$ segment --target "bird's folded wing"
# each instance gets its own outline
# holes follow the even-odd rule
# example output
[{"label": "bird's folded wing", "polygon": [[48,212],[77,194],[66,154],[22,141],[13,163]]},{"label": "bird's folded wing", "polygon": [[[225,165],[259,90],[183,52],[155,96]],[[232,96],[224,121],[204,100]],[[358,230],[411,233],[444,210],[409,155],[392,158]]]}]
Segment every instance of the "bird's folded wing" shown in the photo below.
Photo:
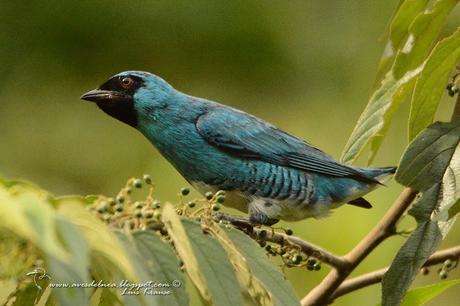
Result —
[{"label": "bird's folded wing", "polygon": [[330,176],[341,177],[348,177],[370,183],[377,183],[375,179],[360,172],[355,169],[339,163],[321,151],[313,147],[304,141],[294,136],[290,135],[267,123],[253,116],[231,108],[217,107],[209,110],[198,118],[196,125],[198,132],[210,144],[228,153],[240,158],[257,159],[279,165]]}]

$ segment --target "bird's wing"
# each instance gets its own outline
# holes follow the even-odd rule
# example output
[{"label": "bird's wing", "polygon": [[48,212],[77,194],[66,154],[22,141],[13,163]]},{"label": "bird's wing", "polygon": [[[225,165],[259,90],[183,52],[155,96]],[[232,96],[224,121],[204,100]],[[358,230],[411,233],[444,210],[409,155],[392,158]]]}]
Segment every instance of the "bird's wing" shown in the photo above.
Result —
[{"label": "bird's wing", "polygon": [[339,177],[348,177],[369,183],[378,183],[375,179],[359,172],[355,169],[339,163],[324,153],[298,138],[288,134],[269,124],[249,114],[228,107],[216,107],[209,110],[198,118],[196,122],[196,127],[199,133],[207,142],[221,150],[240,158],[255,159],[261,160],[275,164],[289,167],[304,171],[313,172],[324,175]]}]

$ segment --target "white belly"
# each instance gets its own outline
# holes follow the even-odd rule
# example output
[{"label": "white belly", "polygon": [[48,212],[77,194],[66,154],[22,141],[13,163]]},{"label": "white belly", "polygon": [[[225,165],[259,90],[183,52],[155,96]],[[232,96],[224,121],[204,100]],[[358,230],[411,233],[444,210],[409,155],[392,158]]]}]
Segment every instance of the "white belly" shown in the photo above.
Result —
[{"label": "white belly", "polygon": [[[328,216],[332,210],[353,199],[351,198],[339,203],[331,202],[331,198],[323,198],[313,204],[306,203],[298,203],[292,200],[276,200],[268,198],[249,196],[237,191],[226,191],[226,199],[224,205],[228,207],[234,208],[245,213],[253,211],[258,211],[263,213],[273,219],[279,219],[289,221],[298,221],[307,218],[322,218]],[[192,186],[204,195],[205,193],[210,191],[214,193],[218,191],[218,188],[201,182],[191,182]],[[361,193],[357,192],[353,198],[357,198],[369,191],[367,190]]]}]

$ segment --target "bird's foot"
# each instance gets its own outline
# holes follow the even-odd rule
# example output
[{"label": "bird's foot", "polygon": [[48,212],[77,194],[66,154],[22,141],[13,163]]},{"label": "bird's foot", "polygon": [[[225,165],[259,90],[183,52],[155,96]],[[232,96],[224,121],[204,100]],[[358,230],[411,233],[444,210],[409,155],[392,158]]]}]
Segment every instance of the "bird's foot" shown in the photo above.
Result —
[{"label": "bird's foot", "polygon": [[271,218],[270,218],[265,214],[258,212],[250,215],[249,220],[250,223],[254,225],[262,225],[271,226],[279,222],[279,219]]},{"label": "bird's foot", "polygon": [[241,229],[245,229],[249,233],[253,231],[253,227],[263,225],[267,226],[271,226],[279,222],[279,219],[270,218],[266,215],[261,213],[253,214],[250,215],[249,219],[244,217],[236,216],[218,212],[213,215],[214,220],[218,222],[218,221],[223,220],[228,222],[236,227]]},{"label": "bird's foot", "polygon": [[235,216],[219,212],[214,214],[213,217],[215,221],[219,221],[221,220],[226,221],[235,226],[246,230],[251,233],[253,229],[253,225],[248,218],[237,216]]}]

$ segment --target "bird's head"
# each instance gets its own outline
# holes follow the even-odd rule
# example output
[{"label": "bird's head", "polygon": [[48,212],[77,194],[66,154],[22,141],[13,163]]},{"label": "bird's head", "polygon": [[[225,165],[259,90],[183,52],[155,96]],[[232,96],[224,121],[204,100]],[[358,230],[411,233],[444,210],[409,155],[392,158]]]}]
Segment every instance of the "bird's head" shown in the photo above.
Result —
[{"label": "bird's head", "polygon": [[149,111],[164,107],[168,98],[174,90],[168,83],[159,77],[147,72],[135,71],[127,71],[118,74],[112,77],[96,89],[89,91],[80,97],[84,100],[94,102],[107,114],[121,121],[134,127],[137,127],[139,114],[142,112]]}]

